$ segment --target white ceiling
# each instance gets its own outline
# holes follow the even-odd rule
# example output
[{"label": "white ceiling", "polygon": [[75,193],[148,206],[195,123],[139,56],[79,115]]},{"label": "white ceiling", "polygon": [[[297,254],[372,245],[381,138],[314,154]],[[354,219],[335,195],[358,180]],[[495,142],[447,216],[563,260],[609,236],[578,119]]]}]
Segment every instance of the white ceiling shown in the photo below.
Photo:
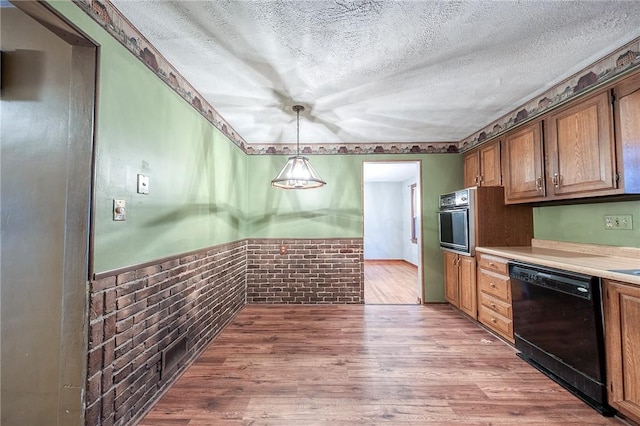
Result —
[{"label": "white ceiling", "polygon": [[111,0],[115,5],[248,143],[295,143],[295,116],[290,107],[299,102],[307,108],[300,120],[300,141],[306,143],[443,142],[462,139],[640,35],[640,1],[603,0],[599,1],[494,1],[290,0],[145,1]]}]

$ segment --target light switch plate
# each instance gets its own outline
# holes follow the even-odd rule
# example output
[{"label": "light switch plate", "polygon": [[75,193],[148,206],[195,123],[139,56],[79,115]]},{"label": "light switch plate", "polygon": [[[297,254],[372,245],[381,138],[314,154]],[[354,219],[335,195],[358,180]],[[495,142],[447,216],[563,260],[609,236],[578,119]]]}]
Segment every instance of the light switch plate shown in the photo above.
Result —
[{"label": "light switch plate", "polygon": [[113,221],[125,221],[126,217],[126,204],[125,200],[121,200],[115,199],[113,201]]},{"label": "light switch plate", "polygon": [[137,178],[137,192],[140,194],[149,194],[149,177],[138,173]]}]

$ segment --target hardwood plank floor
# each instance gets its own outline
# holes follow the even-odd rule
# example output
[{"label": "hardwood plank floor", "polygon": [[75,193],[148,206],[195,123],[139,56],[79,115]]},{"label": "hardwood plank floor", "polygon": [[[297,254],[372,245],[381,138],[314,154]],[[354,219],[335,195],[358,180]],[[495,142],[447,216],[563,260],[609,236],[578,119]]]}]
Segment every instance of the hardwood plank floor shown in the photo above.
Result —
[{"label": "hardwood plank floor", "polygon": [[249,305],[244,308],[235,319],[212,343],[139,424],[147,426],[178,425],[368,425],[388,424],[439,425],[620,425],[618,420],[604,417],[516,356],[512,348],[446,305],[327,305],[317,306]]},{"label": "hardwood plank floor", "polygon": [[418,270],[416,266],[402,260],[364,260],[364,288],[365,304],[417,304],[418,294],[417,288],[418,284]]}]

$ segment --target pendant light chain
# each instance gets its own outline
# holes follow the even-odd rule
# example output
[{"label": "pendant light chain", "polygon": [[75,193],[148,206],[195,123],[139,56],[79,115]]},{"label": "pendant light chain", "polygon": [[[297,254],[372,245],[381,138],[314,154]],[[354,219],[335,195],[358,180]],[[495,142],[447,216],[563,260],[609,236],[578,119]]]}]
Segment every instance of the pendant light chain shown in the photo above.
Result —
[{"label": "pendant light chain", "polygon": [[297,139],[297,154],[299,157],[300,153],[300,147],[299,149],[300,141],[299,143],[300,126],[299,119],[300,111],[304,111],[304,107],[301,105],[295,105],[291,108],[296,111],[297,117],[297,127],[296,131]]},{"label": "pendant light chain", "polygon": [[299,116],[300,112],[298,108],[296,111],[297,115],[297,133],[296,131],[297,137],[297,154],[299,157],[300,153],[300,151],[299,144],[300,146],[299,137]]}]

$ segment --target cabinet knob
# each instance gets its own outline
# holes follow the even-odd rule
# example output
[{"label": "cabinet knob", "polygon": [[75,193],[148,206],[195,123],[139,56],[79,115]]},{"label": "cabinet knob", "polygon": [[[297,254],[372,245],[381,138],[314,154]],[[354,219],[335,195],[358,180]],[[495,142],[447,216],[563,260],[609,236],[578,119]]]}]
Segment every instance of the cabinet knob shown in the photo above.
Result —
[{"label": "cabinet knob", "polygon": [[496,307],[495,303],[491,302],[493,303],[490,303],[490,306],[494,308],[496,308]]},{"label": "cabinet knob", "polygon": [[492,317],[491,320],[493,323],[496,323],[497,321],[495,317]]},{"label": "cabinet knob", "polygon": [[494,283],[492,281],[489,285],[490,287],[495,288],[496,287]]},{"label": "cabinet knob", "polygon": [[542,188],[542,177],[538,177],[536,180],[536,187],[539,192]]}]

